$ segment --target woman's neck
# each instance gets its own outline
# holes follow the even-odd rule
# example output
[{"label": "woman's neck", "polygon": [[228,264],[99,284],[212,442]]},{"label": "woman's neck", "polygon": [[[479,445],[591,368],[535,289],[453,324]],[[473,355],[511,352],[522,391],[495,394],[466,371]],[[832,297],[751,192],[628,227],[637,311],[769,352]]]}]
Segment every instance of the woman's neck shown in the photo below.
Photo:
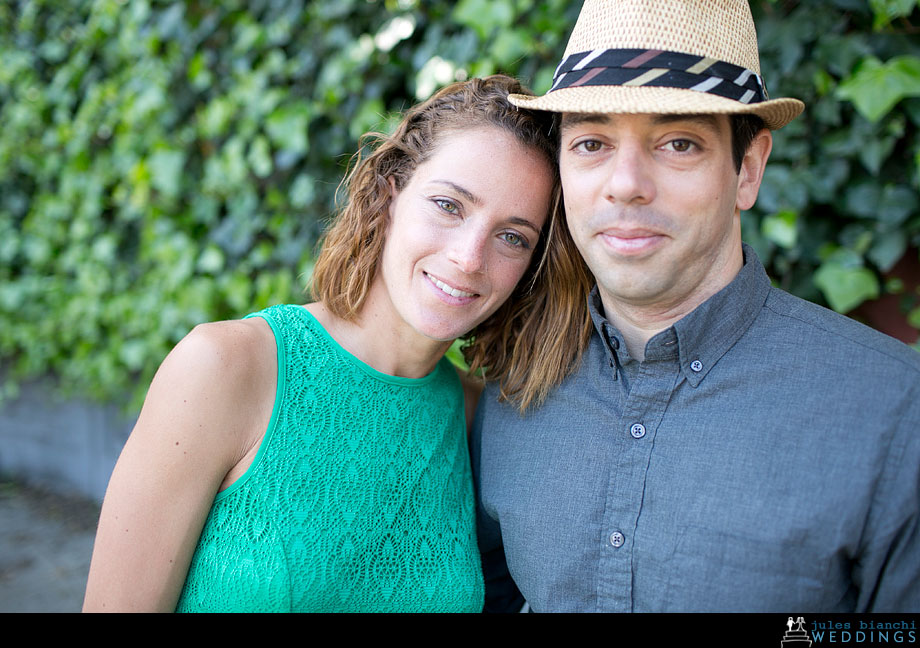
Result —
[{"label": "woman's neck", "polygon": [[315,302],[304,306],[343,348],[366,364],[384,374],[408,378],[421,378],[432,372],[449,347],[451,343],[429,339],[394,323],[386,315],[386,309],[377,308],[370,299],[363,307],[356,321],[346,320],[334,314],[321,302]]}]

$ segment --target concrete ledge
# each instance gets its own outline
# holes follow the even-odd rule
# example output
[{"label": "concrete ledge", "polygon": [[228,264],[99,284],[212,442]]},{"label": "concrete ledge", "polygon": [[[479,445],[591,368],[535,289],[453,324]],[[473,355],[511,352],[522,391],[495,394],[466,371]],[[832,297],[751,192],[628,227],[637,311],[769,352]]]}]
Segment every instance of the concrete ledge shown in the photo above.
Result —
[{"label": "concrete ledge", "polygon": [[55,395],[51,380],[38,380],[23,385],[20,395],[16,400],[0,404],[0,473],[66,495],[82,495],[101,503],[112,470],[135,421],[122,413],[116,405],[99,404],[75,399],[63,399]]}]

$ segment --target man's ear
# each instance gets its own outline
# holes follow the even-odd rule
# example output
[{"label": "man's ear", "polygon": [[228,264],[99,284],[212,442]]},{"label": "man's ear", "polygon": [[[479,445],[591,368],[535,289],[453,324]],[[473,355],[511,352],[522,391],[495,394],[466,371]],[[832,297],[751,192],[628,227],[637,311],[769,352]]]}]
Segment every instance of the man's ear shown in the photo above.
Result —
[{"label": "man's ear", "polygon": [[736,208],[742,211],[750,209],[755,203],[763,176],[765,167],[772,148],[772,133],[767,129],[762,129],[754,137],[743,159],[738,178],[738,188],[736,198]]}]

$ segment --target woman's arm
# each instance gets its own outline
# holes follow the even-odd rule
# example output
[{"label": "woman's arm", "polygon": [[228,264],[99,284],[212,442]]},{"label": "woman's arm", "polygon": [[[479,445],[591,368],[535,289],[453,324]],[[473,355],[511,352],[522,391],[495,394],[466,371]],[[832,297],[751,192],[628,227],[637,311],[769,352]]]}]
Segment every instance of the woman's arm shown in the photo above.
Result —
[{"label": "woman's arm", "polygon": [[166,357],[152,382],[143,409],[119,459],[108,486],[97,532],[83,611],[173,611],[185,581],[189,564],[214,497],[227,478],[241,475],[252,460],[269,422],[274,399],[277,367],[274,339],[270,327],[261,318],[217,323],[198,326]]}]

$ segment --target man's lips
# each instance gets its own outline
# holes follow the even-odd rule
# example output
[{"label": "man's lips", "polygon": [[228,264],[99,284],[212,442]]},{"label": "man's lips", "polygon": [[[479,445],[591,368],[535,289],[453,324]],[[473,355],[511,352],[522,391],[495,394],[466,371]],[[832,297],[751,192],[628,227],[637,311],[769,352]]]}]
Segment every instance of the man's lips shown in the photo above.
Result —
[{"label": "man's lips", "polygon": [[618,253],[625,254],[645,252],[655,247],[664,240],[665,235],[657,231],[643,228],[610,228],[600,232],[599,235],[607,247]]}]

